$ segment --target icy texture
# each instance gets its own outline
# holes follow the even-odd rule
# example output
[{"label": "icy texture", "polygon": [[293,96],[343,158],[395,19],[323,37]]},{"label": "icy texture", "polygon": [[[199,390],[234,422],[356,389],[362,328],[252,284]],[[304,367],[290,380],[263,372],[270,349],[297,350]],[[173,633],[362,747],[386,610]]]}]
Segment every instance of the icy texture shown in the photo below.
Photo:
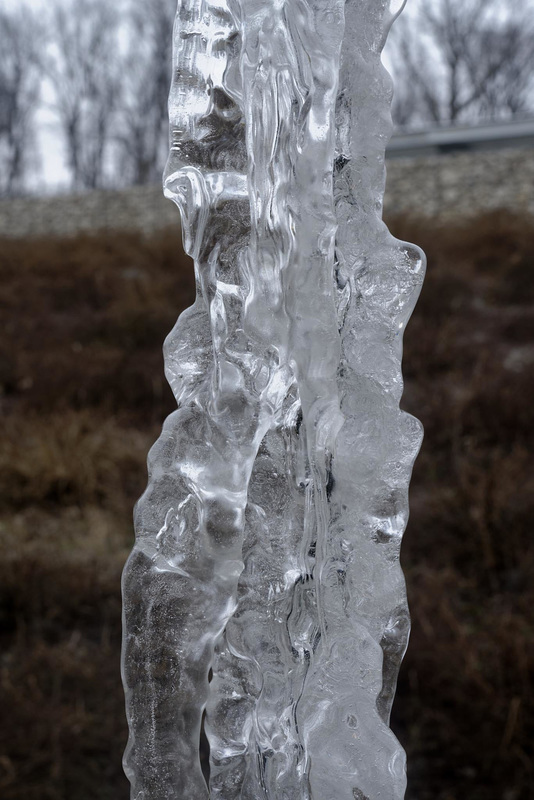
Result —
[{"label": "icy texture", "polygon": [[[125,570],[123,671],[131,736],[124,763],[135,800],[396,800],[405,794],[405,757],[387,724],[398,672],[410,626],[398,549],[408,516],[408,482],[421,439],[421,424],[400,410],[402,335],[423,279],[424,259],[418,248],[393,239],[381,220],[385,145],[390,133],[390,81],[379,56],[395,11],[385,0],[180,0],[175,29],[175,67],[170,99],[171,147],[164,192],[180,207],[186,249],[195,259],[198,299],[180,318],[165,344],[166,374],[179,404],[149,456],[149,484],[136,509],[136,544]],[[211,751],[210,788],[206,786],[199,763],[199,735],[204,708]]]}]

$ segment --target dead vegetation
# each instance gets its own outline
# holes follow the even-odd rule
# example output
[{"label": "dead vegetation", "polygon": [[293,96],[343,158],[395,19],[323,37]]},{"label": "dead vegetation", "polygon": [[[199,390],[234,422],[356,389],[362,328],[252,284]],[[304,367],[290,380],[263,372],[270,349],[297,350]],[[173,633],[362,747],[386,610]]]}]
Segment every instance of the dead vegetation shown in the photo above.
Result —
[{"label": "dead vegetation", "polygon": [[[122,233],[60,241],[2,242],[0,308],[5,332],[0,347],[0,381],[4,423],[0,453],[0,797],[10,800],[121,800],[129,795],[120,764],[126,736],[119,672],[120,572],[131,542],[131,507],[145,485],[145,455],[173,401],[162,372],[161,345],[179,310],[191,302],[195,285],[175,232],[148,239]],[[406,335],[404,405],[425,423],[426,440],[414,473],[411,517],[403,551],[413,619],[412,640],[400,678],[393,725],[408,750],[411,800],[525,800],[534,796],[532,672],[534,665],[534,547],[531,531],[534,503],[533,439],[534,435],[534,226],[531,219],[498,213],[455,227],[399,219],[389,221],[397,236],[418,242],[429,254],[429,270],[422,296]]]}]

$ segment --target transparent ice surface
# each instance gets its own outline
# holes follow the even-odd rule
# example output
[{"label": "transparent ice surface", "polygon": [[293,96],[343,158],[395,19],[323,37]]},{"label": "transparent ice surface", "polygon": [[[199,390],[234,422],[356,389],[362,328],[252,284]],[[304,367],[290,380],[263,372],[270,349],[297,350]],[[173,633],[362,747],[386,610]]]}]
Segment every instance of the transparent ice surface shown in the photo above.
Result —
[{"label": "transparent ice surface", "polygon": [[[180,208],[186,249],[195,259],[197,302],[182,314],[165,343],[166,374],[178,404],[149,455],[149,484],[135,510],[136,543],[124,572],[124,628],[123,673],[131,733],[124,764],[135,800],[395,800],[405,791],[405,755],[388,724],[398,669],[407,644],[409,620],[399,549],[408,514],[408,483],[421,438],[420,422],[400,410],[402,335],[423,281],[424,257],[418,248],[392,238],[381,219],[385,146],[391,131],[391,84],[379,55],[400,2],[375,0],[179,0],[174,36],[174,77],[170,96],[171,150],[165,176],[165,192]],[[209,788],[200,769],[199,738],[203,712],[211,753]]]}]

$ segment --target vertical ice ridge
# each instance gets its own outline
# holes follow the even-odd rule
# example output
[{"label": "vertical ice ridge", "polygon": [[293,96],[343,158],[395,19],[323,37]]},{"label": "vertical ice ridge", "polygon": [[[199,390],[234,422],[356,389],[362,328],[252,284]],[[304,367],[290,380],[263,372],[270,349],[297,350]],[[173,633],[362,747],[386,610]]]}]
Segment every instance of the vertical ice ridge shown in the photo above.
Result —
[{"label": "vertical ice ridge", "polygon": [[[179,404],[149,456],[149,483],[136,509],[136,544],[125,570],[123,673],[131,731],[124,765],[136,800],[354,800],[401,800],[405,787],[404,753],[387,725],[398,670],[410,626],[398,549],[408,516],[407,493],[412,464],[420,443],[420,424],[400,411],[402,334],[421,284],[425,260],[415,247],[393,240],[381,220],[385,146],[390,130],[388,81],[379,54],[393,16],[385,0],[179,0],[174,35],[174,77],[170,95],[171,149],[165,177],[165,192],[180,208],[186,250],[195,258],[197,302],[181,316],[165,344],[166,374]],[[210,787],[204,784],[198,754],[203,707],[211,750]]]},{"label": "vertical ice ridge", "polygon": [[[332,277],[335,224],[332,195],[333,115],[342,32],[342,7],[337,8],[337,18],[325,3],[243,4],[243,70],[244,104],[247,122],[252,228],[251,260],[262,268],[254,276],[247,309],[261,334],[277,344],[280,356],[292,366],[311,430],[306,457],[319,475],[328,439],[340,418],[335,378],[339,356],[339,335],[336,327]],[[276,512],[271,502],[265,509],[264,542],[269,541],[269,528],[275,530],[276,538],[292,546],[288,553],[263,566],[261,578],[241,576],[249,591],[238,602],[242,612],[227,625],[227,640],[246,624],[257,634],[264,617],[263,634],[252,644],[263,649],[261,677],[255,705],[249,712],[249,725],[242,719],[241,729],[249,732],[247,755],[237,752],[228,741],[224,744],[210,726],[217,711],[208,707],[208,723],[213,751],[212,792],[221,797],[254,797],[254,788],[261,784],[266,797],[303,797],[308,794],[306,757],[295,717],[307,667],[302,648],[306,638],[298,628],[292,633],[301,636],[301,654],[289,639],[289,631],[279,632],[290,616],[301,585],[315,583],[313,568],[302,571],[296,557],[303,528],[295,528],[294,534],[276,528]],[[307,659],[316,645],[318,624],[316,605],[305,618],[310,637]],[[233,669],[227,656],[223,667],[219,662],[212,685],[214,695]],[[266,613],[260,606],[266,588],[278,596]],[[317,504],[308,508],[308,521],[301,517],[300,525],[315,528]],[[270,474],[279,475],[283,470],[270,450]],[[246,652],[246,632],[241,632],[241,658]],[[315,370],[309,364],[309,351],[316,355]],[[280,291],[280,298],[267,296],[274,287]],[[273,433],[266,438],[265,450],[275,438]],[[328,47],[320,39],[320,32],[327,35]],[[305,492],[313,492],[310,475]],[[254,495],[255,478],[253,473],[251,491]]]},{"label": "vertical ice ridge", "polygon": [[[125,629],[123,667],[131,734],[125,762],[134,798],[207,798],[208,791],[201,772],[198,751],[201,714],[208,695],[208,676],[214,645],[234,609],[237,581],[242,568],[242,545],[248,481],[258,446],[269,425],[269,398],[280,392],[285,380],[278,375],[278,364],[245,335],[241,323],[246,281],[242,267],[250,234],[250,217],[243,170],[244,136],[237,90],[225,94],[226,75],[232,75],[232,61],[239,56],[234,43],[240,32],[230,11],[223,3],[197,5],[186,0],[179,5],[175,39],[175,74],[170,102],[173,139],[166,179],[166,191],[181,208],[186,249],[194,256],[199,296],[194,307],[180,319],[166,346],[167,369],[180,404],[178,411],[168,419],[149,459],[149,485],[136,510],[136,544],[124,573]],[[254,374],[257,362],[265,366],[261,375]]]},{"label": "vertical ice ridge", "polygon": [[[329,646],[324,648],[308,676],[309,714],[312,720],[307,746],[312,762],[310,783],[314,796],[328,798],[370,797],[401,798],[405,794],[404,752],[387,726],[397,671],[406,643],[409,621],[399,555],[400,540],[407,520],[407,492],[412,463],[420,443],[420,426],[398,409],[402,386],[400,370],[402,331],[420,289],[424,264],[419,250],[393,240],[381,220],[385,144],[390,130],[388,81],[379,58],[385,30],[391,20],[387,2],[350,0],[345,7],[346,34],[343,45],[336,122],[337,137],[334,191],[338,229],[336,239],[336,276],[342,349],[338,375],[338,388],[345,422],[338,436],[332,464],[332,483],[329,500],[329,526],[321,570],[324,609],[327,616]],[[315,697],[328,695],[321,718],[313,720],[312,710]]]}]

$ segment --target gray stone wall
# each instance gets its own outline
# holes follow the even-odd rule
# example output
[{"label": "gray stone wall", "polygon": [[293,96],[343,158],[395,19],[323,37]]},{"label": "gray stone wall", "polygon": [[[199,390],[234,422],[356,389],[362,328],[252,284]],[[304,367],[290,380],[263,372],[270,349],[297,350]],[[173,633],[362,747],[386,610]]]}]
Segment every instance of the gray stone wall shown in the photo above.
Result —
[{"label": "gray stone wall", "polygon": [[534,149],[510,149],[445,155],[420,158],[399,158],[388,162],[385,207],[386,213],[405,213],[416,216],[451,218],[460,218],[484,211],[502,208],[534,214]]},{"label": "gray stone wall", "polygon": [[144,187],[134,187],[124,191],[97,191],[85,194],[50,197],[26,197],[0,201],[0,236],[18,237],[69,236],[81,232],[92,232],[98,230],[137,230],[148,233],[179,223],[179,213],[174,204],[163,197],[161,185]]},{"label": "gray stone wall", "polygon": [[[514,149],[413,158],[397,158],[388,161],[385,206],[386,213],[445,218],[463,217],[491,209],[504,208],[534,213],[534,149]],[[125,191],[102,191],[75,196],[21,198],[0,202],[0,236],[18,237],[61,236],[102,229],[115,230],[137,230],[148,233],[178,223],[179,215],[173,203],[164,199],[159,186],[133,188]]]}]

